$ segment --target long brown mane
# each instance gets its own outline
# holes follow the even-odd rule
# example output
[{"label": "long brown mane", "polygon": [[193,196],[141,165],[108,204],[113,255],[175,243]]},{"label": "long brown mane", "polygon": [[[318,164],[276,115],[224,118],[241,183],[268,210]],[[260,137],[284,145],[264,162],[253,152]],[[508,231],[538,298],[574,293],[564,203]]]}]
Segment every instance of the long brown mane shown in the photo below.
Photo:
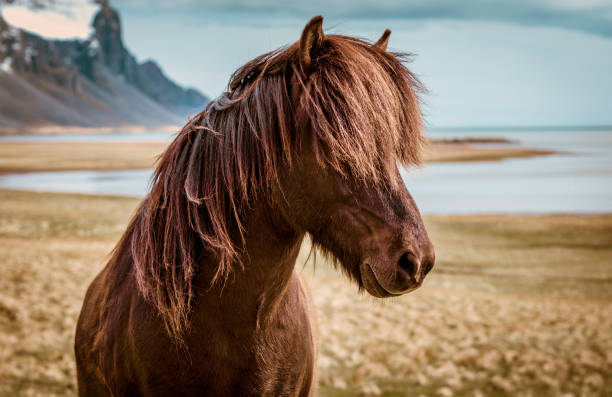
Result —
[{"label": "long brown mane", "polygon": [[[318,53],[313,55],[313,70],[306,76],[300,68],[297,44],[258,57],[235,72],[225,93],[187,124],[162,156],[155,173],[151,192],[141,205],[111,260],[110,267],[122,261],[117,256],[128,247],[133,261],[133,269],[140,293],[159,313],[170,335],[178,337],[185,328],[195,295],[194,281],[200,272],[198,268],[203,256],[211,255],[219,259],[213,282],[224,283],[234,267],[239,266],[243,231],[242,216],[255,198],[269,194],[278,181],[280,167],[291,167],[303,145],[311,145],[320,164],[348,177],[377,182],[392,164],[383,164],[381,153],[394,153],[397,160],[405,164],[419,164],[422,123],[417,94],[422,89],[419,81],[404,65],[405,55],[391,53],[358,39],[337,35],[328,35]],[[307,141],[296,133],[308,125],[312,127],[314,139]],[[302,92],[299,103],[291,100],[296,88]]]}]

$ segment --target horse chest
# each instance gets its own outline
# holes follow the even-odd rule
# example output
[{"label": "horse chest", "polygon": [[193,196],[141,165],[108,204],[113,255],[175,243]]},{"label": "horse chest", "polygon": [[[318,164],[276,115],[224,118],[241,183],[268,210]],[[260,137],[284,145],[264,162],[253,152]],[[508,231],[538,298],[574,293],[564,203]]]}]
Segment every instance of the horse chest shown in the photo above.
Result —
[{"label": "horse chest", "polygon": [[316,356],[316,349],[314,337],[314,328],[309,313],[307,305],[303,305],[298,308],[292,307],[293,312],[280,319],[263,333],[255,344],[255,369],[253,373],[255,388],[258,392],[257,395],[274,395],[283,396],[312,395],[314,392]]},{"label": "horse chest", "polygon": [[[200,396],[205,395],[217,396],[228,395],[255,396],[296,396],[313,395],[316,381],[315,371],[316,349],[314,343],[314,331],[305,295],[302,290],[288,291],[287,299],[277,308],[278,315],[258,330],[247,327],[230,329],[203,325],[192,333],[187,343],[186,349],[183,353],[161,348],[157,340],[157,358],[146,360],[153,364],[142,373],[146,389],[155,391],[154,395],[160,395],[161,389],[169,386],[168,395]],[[154,350],[152,346],[147,344],[142,350],[150,352]]]}]

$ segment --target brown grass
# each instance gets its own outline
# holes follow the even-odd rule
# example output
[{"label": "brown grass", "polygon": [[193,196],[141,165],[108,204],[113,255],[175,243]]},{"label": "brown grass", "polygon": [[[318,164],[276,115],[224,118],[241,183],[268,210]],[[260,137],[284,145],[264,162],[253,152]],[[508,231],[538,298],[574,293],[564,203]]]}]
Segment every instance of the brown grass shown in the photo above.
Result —
[{"label": "brown grass", "polygon": [[437,263],[433,273],[420,290],[406,297],[380,302],[366,296],[355,299],[352,288],[323,264],[309,280],[319,315],[322,339],[321,375],[322,389],[327,396],[356,395],[360,393],[405,396],[500,395],[547,396],[612,395],[612,231],[612,215],[562,215],[530,216],[468,215],[464,216],[426,216],[426,223],[437,249]]},{"label": "brown grass", "polygon": [[[153,142],[149,141],[137,142],[0,142],[0,173],[76,170],[104,170],[145,169],[152,168],[155,160],[163,151],[169,143],[164,141]],[[463,142],[456,143],[434,142],[426,146],[424,156],[426,162],[471,161],[492,161],[506,158],[523,157],[551,154],[552,152],[542,150],[508,146],[479,146]]]},{"label": "brown grass", "polygon": [[[480,215],[476,216],[426,216],[426,222],[437,249],[437,266],[419,291],[397,299],[382,301],[356,294],[356,288],[322,260],[305,270],[317,306],[322,338],[321,343],[320,372],[322,396],[358,395],[417,396],[487,395],[606,396],[612,392],[612,215],[568,215],[522,216]],[[86,287],[103,264],[108,253],[124,229],[138,200],[126,198],[25,192],[0,190],[0,388],[0,396],[76,396],[72,347],[75,323]]]},{"label": "brown grass", "polygon": [[0,142],[0,173],[77,170],[111,170],[152,168],[156,159],[167,146],[169,142],[161,141],[145,141],[141,142]]}]

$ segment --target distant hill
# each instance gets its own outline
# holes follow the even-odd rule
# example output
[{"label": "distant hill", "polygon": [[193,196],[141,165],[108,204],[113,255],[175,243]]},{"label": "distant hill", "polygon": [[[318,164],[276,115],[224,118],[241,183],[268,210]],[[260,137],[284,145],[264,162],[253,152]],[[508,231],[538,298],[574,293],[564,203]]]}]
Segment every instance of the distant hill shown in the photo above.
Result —
[{"label": "distant hill", "polygon": [[93,33],[88,40],[51,40],[11,26],[0,17],[0,132],[12,132],[16,133],[49,129],[58,130],[62,127],[87,128],[107,127],[112,129],[133,128],[160,128],[185,124],[188,117],[201,111],[209,99],[197,90],[184,88],[171,81],[154,61],[138,63],[135,58],[126,48],[122,40],[120,19],[118,12],[107,5],[101,7],[92,20]]}]

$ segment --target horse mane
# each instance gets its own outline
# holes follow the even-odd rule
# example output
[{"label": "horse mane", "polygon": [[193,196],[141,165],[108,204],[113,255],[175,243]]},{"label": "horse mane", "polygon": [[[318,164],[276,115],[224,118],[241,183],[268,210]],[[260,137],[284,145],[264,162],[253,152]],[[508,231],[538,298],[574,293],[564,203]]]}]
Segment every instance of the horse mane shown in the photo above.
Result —
[{"label": "horse mane", "polygon": [[[313,57],[313,68],[306,78],[299,65],[299,43],[263,55],[249,62],[233,74],[225,93],[213,101],[184,127],[159,160],[153,179],[151,192],[143,202],[111,259],[111,265],[125,260],[125,250],[129,251],[139,292],[159,313],[170,335],[179,339],[187,324],[194,297],[194,283],[204,256],[211,255],[218,260],[212,283],[224,284],[234,268],[242,265],[240,259],[244,238],[243,215],[255,198],[265,195],[278,181],[280,167],[290,167],[302,145],[311,145],[320,165],[333,168],[343,176],[365,181],[380,181],[396,160],[403,164],[420,164],[422,122],[418,94],[422,89],[420,82],[405,66],[406,55],[391,53],[358,39],[337,35],[326,35],[321,49]],[[292,105],[292,76],[302,92],[299,103]],[[296,134],[308,125],[312,126],[312,142]]]}]

